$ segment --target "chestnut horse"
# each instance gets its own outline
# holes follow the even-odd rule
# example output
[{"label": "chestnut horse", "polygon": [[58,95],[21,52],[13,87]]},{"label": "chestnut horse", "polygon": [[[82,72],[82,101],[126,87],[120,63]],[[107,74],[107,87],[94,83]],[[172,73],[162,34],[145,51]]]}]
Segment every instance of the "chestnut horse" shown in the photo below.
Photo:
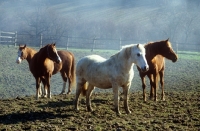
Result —
[{"label": "chestnut horse", "polygon": [[112,56],[108,59],[106,59],[98,55],[91,55],[84,57],[78,61],[76,69],[77,86],[76,89],[75,106],[75,110],[79,110],[78,106],[78,102],[79,96],[81,93],[86,94],[86,101],[87,109],[88,111],[92,111],[91,103],[90,98],[91,94],[95,87],[101,88],[104,89],[112,88],[113,90],[114,96],[114,100],[115,112],[120,115],[119,108],[118,88],[122,87],[124,94],[124,108],[127,114],[131,113],[128,106],[128,92],[134,75],[133,68],[134,63],[140,67],[142,71],[147,71],[148,69],[148,65],[145,56],[145,50],[144,46],[140,44],[136,45],[135,44],[131,44],[126,46],[119,52]]},{"label": "chestnut horse", "polygon": [[[56,64],[58,63],[54,63],[54,66],[53,75],[60,71],[62,78],[64,82],[63,83],[63,88],[61,94],[63,94],[65,93],[67,80],[68,80],[69,86],[68,85],[68,90],[67,94],[69,94],[71,92],[71,88],[75,83],[75,61],[74,56],[71,52],[67,51],[59,50],[61,51],[57,51],[62,61],[62,63]],[[16,62],[19,64],[22,60],[26,59],[29,64],[29,69],[32,60],[34,56],[37,52],[37,51],[31,48],[26,46],[27,45],[21,46],[19,44],[18,55]],[[45,93],[46,95],[46,91],[45,89]],[[45,82],[44,80],[43,82]]]},{"label": "chestnut horse", "polygon": [[168,38],[167,40],[164,40],[156,42],[152,42],[145,44],[146,54],[146,59],[148,63],[149,67],[149,70],[146,72],[142,72],[140,68],[137,67],[138,70],[142,81],[143,93],[143,100],[146,101],[146,97],[145,90],[146,86],[145,81],[145,76],[147,75],[150,81],[150,87],[151,85],[150,92],[150,99],[152,99],[154,95],[154,100],[157,101],[157,90],[159,77],[160,75],[160,83],[162,88],[161,99],[164,100],[165,100],[164,87],[164,75],[165,63],[165,59],[163,58],[166,58],[170,60],[172,60],[172,62],[176,62],[178,58],[172,47],[170,42]]},{"label": "chestnut horse", "polygon": [[39,50],[33,57],[33,59],[31,61],[29,66],[32,73],[35,78],[36,82],[36,99],[40,98],[39,97],[39,92],[40,84],[43,78],[43,80],[44,87],[47,87],[48,94],[47,95],[48,98],[51,98],[50,87],[50,79],[52,75],[54,68],[54,62],[59,63],[63,62],[62,61],[57,52],[55,44],[49,44]]}]

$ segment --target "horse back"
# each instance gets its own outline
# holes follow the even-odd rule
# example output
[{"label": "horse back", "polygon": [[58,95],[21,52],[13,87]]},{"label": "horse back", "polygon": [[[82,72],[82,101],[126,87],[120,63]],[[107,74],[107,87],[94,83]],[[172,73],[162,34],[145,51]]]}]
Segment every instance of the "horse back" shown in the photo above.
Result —
[{"label": "horse back", "polygon": [[[103,87],[102,82],[98,81],[100,80],[105,82],[103,83],[109,83],[104,81],[108,81],[109,75],[108,77],[109,72],[106,67],[105,64],[106,59],[103,58],[103,57],[96,55],[89,55],[91,56],[86,56],[80,59],[77,63],[76,70],[76,74],[77,82],[84,80],[89,82],[91,84],[95,85],[97,88],[99,84],[96,83],[100,83]],[[109,85],[110,87],[110,82]],[[105,79],[107,80],[104,80]]]},{"label": "horse back", "polygon": [[71,66],[72,65],[74,60],[74,56],[71,52],[60,50],[59,52],[58,50],[58,55],[59,55],[62,61],[62,62],[58,64],[59,63],[54,63],[54,69],[53,74],[55,74],[59,71],[64,70],[62,71],[66,70],[65,71],[67,70],[68,71]]}]

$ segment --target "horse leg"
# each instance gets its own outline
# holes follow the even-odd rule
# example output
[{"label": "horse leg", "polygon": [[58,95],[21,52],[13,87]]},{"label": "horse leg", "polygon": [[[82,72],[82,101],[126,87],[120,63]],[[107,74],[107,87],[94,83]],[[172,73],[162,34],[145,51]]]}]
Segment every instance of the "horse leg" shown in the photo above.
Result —
[{"label": "horse leg", "polygon": [[39,91],[39,95],[42,96],[44,92],[43,93],[42,84],[40,82]]},{"label": "horse leg", "polygon": [[160,78],[160,82],[162,90],[161,99],[161,100],[165,101],[164,87],[164,70],[162,70],[159,72]]},{"label": "horse leg", "polygon": [[65,72],[62,71],[60,72],[63,80],[63,86],[62,90],[60,94],[65,94],[66,90],[67,77],[65,73]]},{"label": "horse leg", "polygon": [[76,106],[74,108],[77,112],[79,110],[78,106],[79,100],[78,102],[79,98],[80,94],[81,94],[82,90],[83,87],[86,82],[77,82],[76,93],[76,94],[74,102],[74,106]]},{"label": "horse leg", "polygon": [[146,90],[145,92],[146,85],[145,81],[145,77],[146,76],[140,75],[142,82],[143,94],[143,100],[146,101]]},{"label": "horse leg", "polygon": [[[45,84],[47,84],[45,79],[43,78],[41,78],[41,82],[42,81],[44,87],[43,91],[42,96],[46,98],[47,96],[47,85]],[[40,84],[40,88],[42,88],[41,83]]]},{"label": "horse leg", "polygon": [[51,98],[50,84],[50,81],[51,75],[47,75],[45,81],[46,79],[47,92],[47,97],[50,98]]},{"label": "horse leg", "polygon": [[153,99],[154,93],[154,88],[153,84],[154,86],[153,79],[153,75],[151,74],[149,75],[148,76],[148,77],[150,81],[150,97],[149,97],[151,101]]},{"label": "horse leg", "polygon": [[93,91],[94,87],[93,85],[89,84],[88,87],[86,94],[86,103],[87,109],[89,112],[93,111],[92,107],[91,106],[91,102],[90,97]]},{"label": "horse leg", "polygon": [[157,90],[158,80],[158,76],[157,78],[158,74],[157,73],[155,74],[153,74],[154,82],[153,81],[154,93],[154,101],[157,101]]},{"label": "horse leg", "polygon": [[36,77],[35,80],[36,78],[36,100],[38,100],[40,96],[39,94],[39,90],[41,81],[40,77]]},{"label": "horse leg", "polygon": [[71,92],[71,85],[72,81],[71,74],[66,76],[68,77],[68,82],[69,83],[68,87],[68,91],[67,94],[70,94]]},{"label": "horse leg", "polygon": [[123,87],[124,99],[124,107],[127,114],[130,114],[132,112],[129,110],[128,103],[128,93],[130,86],[130,84],[126,85],[128,86]]},{"label": "horse leg", "polygon": [[114,109],[118,116],[119,115],[121,114],[119,110],[119,94],[118,90],[119,86],[116,84],[112,84],[113,91],[114,95]]}]

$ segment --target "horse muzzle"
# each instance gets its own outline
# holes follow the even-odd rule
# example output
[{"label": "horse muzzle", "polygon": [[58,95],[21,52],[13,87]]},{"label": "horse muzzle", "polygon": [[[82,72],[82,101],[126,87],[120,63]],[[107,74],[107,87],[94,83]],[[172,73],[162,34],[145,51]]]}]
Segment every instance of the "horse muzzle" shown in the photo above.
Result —
[{"label": "horse muzzle", "polygon": [[140,69],[142,70],[140,71],[145,72],[149,70],[149,66],[147,65],[146,65]]},{"label": "horse muzzle", "polygon": [[58,57],[55,62],[58,64],[62,62],[61,58],[59,57]]},{"label": "horse muzzle", "polygon": [[20,64],[22,60],[18,58],[17,60],[16,58],[16,63],[19,64]]},{"label": "horse muzzle", "polygon": [[172,61],[172,62],[176,62],[178,59],[178,57],[175,57]]}]

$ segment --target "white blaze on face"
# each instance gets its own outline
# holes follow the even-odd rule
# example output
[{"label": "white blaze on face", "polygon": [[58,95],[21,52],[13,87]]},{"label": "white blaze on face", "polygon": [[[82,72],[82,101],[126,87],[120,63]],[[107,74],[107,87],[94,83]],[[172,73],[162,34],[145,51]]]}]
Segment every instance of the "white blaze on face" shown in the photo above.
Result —
[{"label": "white blaze on face", "polygon": [[62,61],[59,55],[58,54],[56,48],[55,51],[59,61],[59,63],[62,62]]},{"label": "white blaze on face", "polygon": [[18,54],[18,55],[16,59],[16,63],[19,63],[17,64],[21,63],[22,59],[21,58],[21,51],[19,49]]}]

